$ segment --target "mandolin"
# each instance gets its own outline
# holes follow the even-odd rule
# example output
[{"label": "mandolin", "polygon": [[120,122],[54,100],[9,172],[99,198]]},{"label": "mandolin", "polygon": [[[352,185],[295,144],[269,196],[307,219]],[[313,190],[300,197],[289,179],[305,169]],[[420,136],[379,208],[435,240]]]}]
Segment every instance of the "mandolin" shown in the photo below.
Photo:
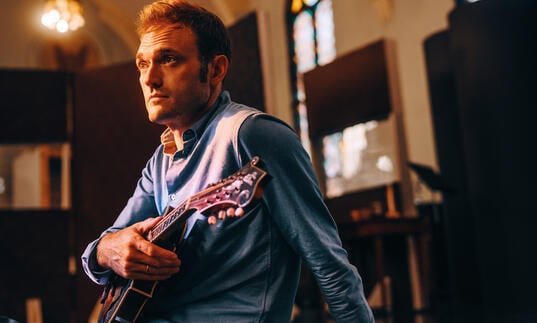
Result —
[{"label": "mandolin", "polygon": [[[221,210],[233,207],[239,207],[244,208],[252,202],[261,199],[263,179],[268,178],[267,173],[262,168],[260,157],[254,157],[248,164],[235,173],[195,194],[175,208],[170,208],[148,232],[146,236],[147,240],[160,246],[174,251],[182,241],[186,227],[187,219],[197,211],[206,215],[216,213]],[[123,322],[135,322],[141,313],[146,302],[153,297],[158,281],[134,280],[129,280],[113,274],[104,290],[101,299],[102,306],[99,316],[98,323]]]}]

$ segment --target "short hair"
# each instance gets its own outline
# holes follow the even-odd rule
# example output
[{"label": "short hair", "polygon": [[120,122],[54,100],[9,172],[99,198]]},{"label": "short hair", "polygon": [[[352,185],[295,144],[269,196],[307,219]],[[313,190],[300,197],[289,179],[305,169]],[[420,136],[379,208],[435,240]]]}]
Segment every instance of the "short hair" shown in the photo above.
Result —
[{"label": "short hair", "polygon": [[192,4],[183,0],[160,0],[145,6],[139,13],[137,23],[137,32],[140,38],[146,33],[151,31],[153,28],[157,28],[161,25],[170,24],[177,24],[188,27],[193,31],[197,39],[197,45],[201,62],[206,64],[217,55],[225,55],[231,62],[231,49],[229,36],[226,28],[219,17],[200,6]]}]

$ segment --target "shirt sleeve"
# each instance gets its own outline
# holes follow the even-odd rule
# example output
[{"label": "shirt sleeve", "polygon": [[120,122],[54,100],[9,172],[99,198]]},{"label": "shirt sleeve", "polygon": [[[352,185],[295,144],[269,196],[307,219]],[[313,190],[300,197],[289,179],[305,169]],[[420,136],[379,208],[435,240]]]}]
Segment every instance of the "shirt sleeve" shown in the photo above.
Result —
[{"label": "shirt sleeve", "polygon": [[271,176],[270,184],[265,188],[263,196],[271,212],[271,216],[288,243],[307,265],[314,276],[330,309],[330,313],[336,322],[374,322],[373,315],[364,295],[362,281],[357,269],[349,263],[347,252],[343,249],[336,225],[324,202],[310,158],[294,131],[282,122],[267,115],[260,115],[245,120],[239,132],[239,152],[243,161],[257,155],[265,162],[264,167]]},{"label": "shirt sleeve", "polygon": [[117,231],[148,218],[153,217],[158,215],[154,197],[154,191],[155,161],[158,157],[159,151],[157,151],[148,162],[142,171],[142,175],[138,181],[133,194],[129,199],[126,205],[117,218],[112,226],[108,228],[95,240],[89,243],[86,248],[81,257],[82,265],[85,272],[89,278],[98,284],[102,285],[106,284],[112,272],[99,266],[96,259],[96,248],[101,238],[108,233]]}]

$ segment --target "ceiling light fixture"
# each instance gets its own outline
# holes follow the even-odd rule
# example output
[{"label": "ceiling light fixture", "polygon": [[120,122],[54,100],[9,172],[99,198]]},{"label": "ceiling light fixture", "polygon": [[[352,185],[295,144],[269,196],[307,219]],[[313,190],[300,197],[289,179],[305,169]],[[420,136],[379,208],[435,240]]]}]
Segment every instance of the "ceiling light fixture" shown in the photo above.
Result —
[{"label": "ceiling light fixture", "polygon": [[62,33],[64,33],[70,30],[73,31],[85,25],[85,21],[82,14],[83,9],[79,1],[73,0],[46,0],[44,7],[44,12],[41,19],[42,24],[47,27]]}]

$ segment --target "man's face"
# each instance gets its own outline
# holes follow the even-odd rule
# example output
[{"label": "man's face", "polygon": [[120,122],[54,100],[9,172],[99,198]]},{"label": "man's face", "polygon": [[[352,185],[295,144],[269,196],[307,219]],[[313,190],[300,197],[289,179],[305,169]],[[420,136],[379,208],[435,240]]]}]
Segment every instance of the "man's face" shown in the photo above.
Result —
[{"label": "man's face", "polygon": [[199,60],[199,54],[196,42],[196,36],[190,28],[176,25],[166,25],[152,30],[142,36],[139,48],[136,57],[136,63],[140,73],[139,81],[144,95],[149,121],[172,127],[183,127],[188,126],[198,118],[208,108],[211,90],[208,82],[201,82],[200,77],[201,64]]}]

